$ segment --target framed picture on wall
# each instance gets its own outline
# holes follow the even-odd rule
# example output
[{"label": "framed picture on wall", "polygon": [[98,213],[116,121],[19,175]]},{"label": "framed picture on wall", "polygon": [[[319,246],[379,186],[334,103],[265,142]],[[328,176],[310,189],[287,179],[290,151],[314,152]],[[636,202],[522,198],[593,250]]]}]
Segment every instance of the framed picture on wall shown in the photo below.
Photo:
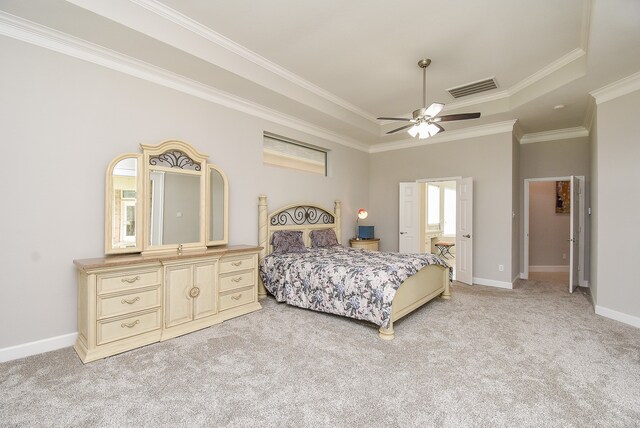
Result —
[{"label": "framed picture on wall", "polygon": [[555,212],[559,214],[570,214],[570,199],[571,195],[570,186],[570,181],[556,181],[556,203]]}]

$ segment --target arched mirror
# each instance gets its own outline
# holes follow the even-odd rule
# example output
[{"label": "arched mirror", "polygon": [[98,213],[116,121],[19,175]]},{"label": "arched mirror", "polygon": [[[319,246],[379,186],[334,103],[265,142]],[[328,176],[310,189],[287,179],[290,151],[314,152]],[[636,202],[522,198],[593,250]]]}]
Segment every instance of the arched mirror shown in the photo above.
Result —
[{"label": "arched mirror", "polygon": [[107,170],[105,200],[105,216],[106,220],[105,237],[105,253],[110,254],[136,252],[142,250],[140,227],[142,216],[140,198],[142,188],[140,166],[142,155],[136,154],[126,154],[118,157],[111,162]]},{"label": "arched mirror", "polygon": [[227,232],[228,216],[228,188],[226,176],[222,170],[213,165],[209,165],[207,169],[207,218],[206,222],[207,226],[207,245],[222,245],[228,242]]},{"label": "arched mirror", "polygon": [[205,248],[205,164],[206,156],[199,153],[185,143],[177,141],[168,141],[158,146],[142,146],[144,151],[147,173],[145,185],[147,190],[148,200],[147,204],[145,251],[153,252],[176,248],[187,250]]}]

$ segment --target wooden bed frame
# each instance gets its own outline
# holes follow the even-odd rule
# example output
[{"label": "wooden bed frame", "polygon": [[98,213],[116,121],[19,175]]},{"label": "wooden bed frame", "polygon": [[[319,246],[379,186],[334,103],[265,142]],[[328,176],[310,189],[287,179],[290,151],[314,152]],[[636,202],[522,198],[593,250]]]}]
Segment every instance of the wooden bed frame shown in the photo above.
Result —
[{"label": "wooden bed frame", "polygon": [[[259,257],[260,261],[272,252],[270,242],[272,233],[279,230],[295,230],[302,231],[305,245],[310,246],[310,231],[320,229],[334,229],[339,243],[341,239],[341,202],[336,200],[333,212],[314,204],[304,203],[288,205],[278,209],[268,215],[267,196],[259,196],[259,244],[262,248]],[[449,269],[436,265],[427,265],[414,275],[406,279],[397,290],[392,303],[391,321],[388,328],[379,328],[379,335],[382,339],[389,340],[394,338],[393,323],[438,296],[444,299],[450,299],[450,292]],[[258,295],[262,300],[268,293],[260,278]]]}]

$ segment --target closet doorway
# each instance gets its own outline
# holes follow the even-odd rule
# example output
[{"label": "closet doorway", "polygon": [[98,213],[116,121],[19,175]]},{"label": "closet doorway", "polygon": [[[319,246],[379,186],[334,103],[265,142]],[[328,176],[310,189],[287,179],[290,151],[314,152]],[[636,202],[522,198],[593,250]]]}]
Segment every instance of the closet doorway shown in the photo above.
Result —
[{"label": "closet doorway", "polygon": [[531,276],[552,279],[560,279],[568,285],[569,292],[573,292],[578,285],[585,286],[584,277],[584,176],[565,176],[528,179],[524,179],[524,254],[523,279],[527,279]]}]

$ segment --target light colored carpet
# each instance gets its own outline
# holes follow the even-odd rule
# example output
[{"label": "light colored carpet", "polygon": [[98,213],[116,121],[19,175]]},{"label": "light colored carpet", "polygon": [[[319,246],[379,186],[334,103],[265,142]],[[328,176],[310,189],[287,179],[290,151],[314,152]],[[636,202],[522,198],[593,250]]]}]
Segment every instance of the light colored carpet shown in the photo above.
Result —
[{"label": "light colored carpet", "polygon": [[71,426],[88,427],[157,426],[265,427],[270,426],[430,427],[539,426],[550,427],[637,427],[640,423],[640,330],[596,315],[584,290],[569,295],[561,283],[523,280],[514,291],[456,284],[451,301],[435,300],[396,324],[396,339],[388,343],[377,338],[377,329],[370,325],[275,303],[271,298],[265,300],[263,310],[201,331],[82,366],[71,348],[0,364],[0,427]]}]

